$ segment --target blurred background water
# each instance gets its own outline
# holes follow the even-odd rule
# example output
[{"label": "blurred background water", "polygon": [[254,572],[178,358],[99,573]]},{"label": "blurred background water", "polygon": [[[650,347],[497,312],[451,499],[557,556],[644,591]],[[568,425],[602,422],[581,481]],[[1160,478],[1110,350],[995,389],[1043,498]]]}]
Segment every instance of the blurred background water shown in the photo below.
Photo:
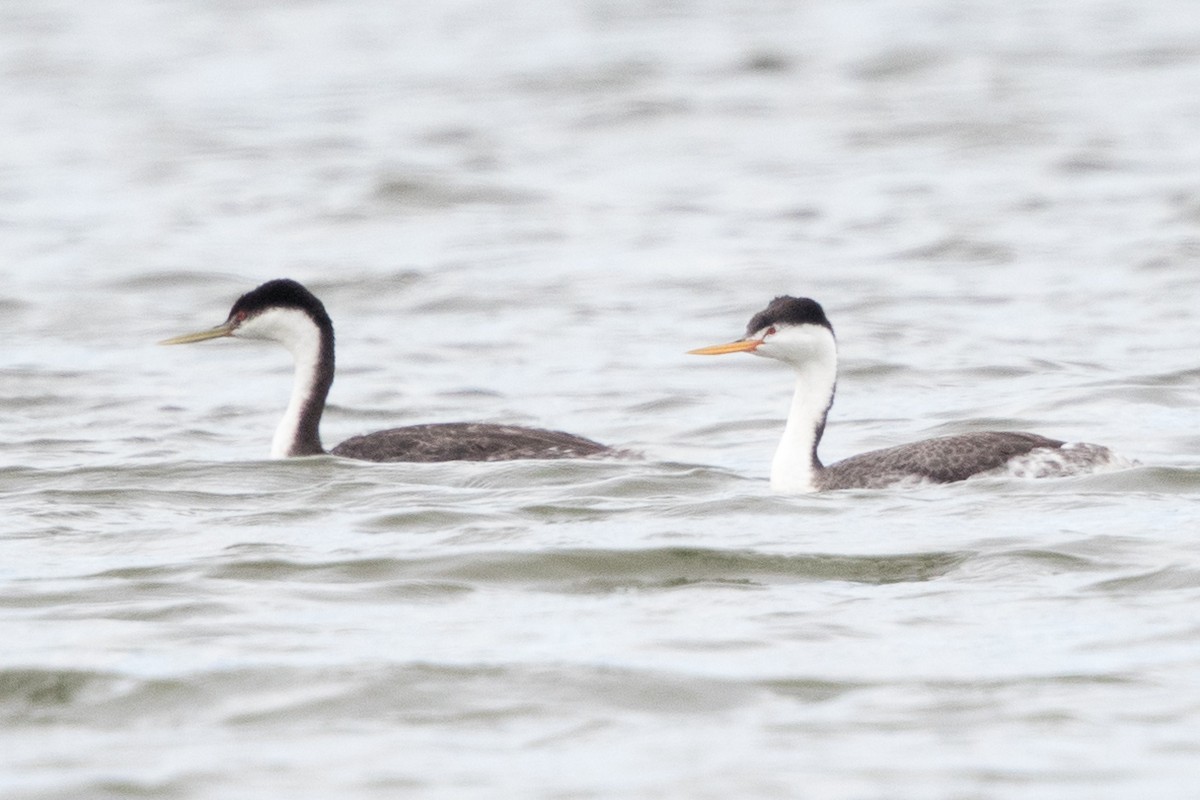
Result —
[{"label": "blurred background water", "polygon": [[[1197,272],[1200,246],[1200,18],[1185,0],[677,2],[198,2],[11,0],[0,6],[0,408],[0,794],[6,798],[305,797],[1192,797],[1200,773],[1200,598]],[[780,292],[816,297],[839,332],[843,372],[823,451],[826,460],[939,433],[1003,427],[1102,442],[1143,463],[1129,472],[1056,482],[989,481],[908,491],[774,497],[765,480],[792,386],[786,370],[754,358],[691,359],[684,350],[738,336],[749,316]],[[641,454],[621,461],[408,465],[264,460],[291,381],[286,351],[230,341],[166,350],[156,340],[221,322],[238,294],[281,275],[300,279],[323,298],[337,326],[339,370],[323,429],[326,444],[395,424],[479,419],[564,428]]]}]

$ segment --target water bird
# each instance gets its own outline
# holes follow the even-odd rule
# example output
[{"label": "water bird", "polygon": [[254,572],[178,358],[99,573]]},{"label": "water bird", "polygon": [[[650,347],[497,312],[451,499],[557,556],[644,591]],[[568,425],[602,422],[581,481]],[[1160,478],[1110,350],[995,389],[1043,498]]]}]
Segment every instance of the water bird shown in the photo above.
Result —
[{"label": "water bird", "polygon": [[715,355],[742,352],[782,361],[796,372],[795,390],[784,433],[772,461],[770,484],[774,491],[797,493],[842,489],[882,488],[899,484],[950,483],[981,475],[1010,475],[1022,477],[1070,476],[1133,465],[1104,446],[1078,442],[1065,442],[1026,432],[978,432],[944,436],[863,453],[825,467],[819,458],[818,449],[834,397],[837,374],[837,352],[834,331],[821,305],[810,298],[779,296],[749,321],[744,338],[732,342],[690,350],[690,354]]},{"label": "water bird", "polygon": [[[326,454],[319,437],[319,425],[334,375],[334,329],[323,303],[305,287],[292,279],[275,279],[242,295],[233,305],[225,322],[211,329],[166,339],[159,344],[170,345],[193,343],[225,337],[273,341],[291,351],[294,361],[293,389],[289,403],[272,441],[271,456],[277,458]],[[611,452],[609,447],[591,440],[559,431],[509,425],[478,423],[436,423],[393,428],[350,438],[328,451],[332,455],[377,462],[493,461],[523,459],[577,458]]]}]

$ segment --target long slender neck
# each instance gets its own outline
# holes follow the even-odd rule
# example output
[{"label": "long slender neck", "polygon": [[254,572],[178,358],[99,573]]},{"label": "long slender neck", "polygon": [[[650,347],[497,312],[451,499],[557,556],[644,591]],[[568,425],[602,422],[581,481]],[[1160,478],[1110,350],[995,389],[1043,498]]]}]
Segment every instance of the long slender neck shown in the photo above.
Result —
[{"label": "long slender neck", "polygon": [[314,327],[313,332],[319,336],[301,339],[292,349],[295,363],[292,392],[288,406],[273,437],[271,454],[272,458],[324,454],[320,438],[319,426],[334,373],[334,348],[332,331],[319,331]]},{"label": "long slender neck", "polygon": [[791,493],[816,491],[818,477],[823,467],[818,456],[817,451],[834,395],[836,382],[836,354],[831,348],[828,356],[808,361],[797,367],[795,389],[784,433],[773,458],[770,483],[772,490]]},{"label": "long slender neck", "polygon": [[334,336],[332,326],[327,319],[320,324],[302,310],[293,308],[268,309],[240,327],[238,335],[243,338],[271,340],[282,344],[292,353],[294,361],[294,377],[290,401],[273,437],[271,453],[272,458],[321,454],[325,452],[320,441],[319,426],[328,393],[334,378]]}]

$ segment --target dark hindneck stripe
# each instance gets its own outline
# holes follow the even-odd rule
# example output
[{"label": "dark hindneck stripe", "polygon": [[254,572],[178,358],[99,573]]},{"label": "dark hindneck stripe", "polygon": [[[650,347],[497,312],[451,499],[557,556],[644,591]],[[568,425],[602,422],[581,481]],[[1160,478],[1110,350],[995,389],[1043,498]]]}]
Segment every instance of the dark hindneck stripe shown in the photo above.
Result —
[{"label": "dark hindneck stripe", "polygon": [[290,455],[319,455],[325,453],[320,437],[319,428],[326,402],[327,396],[333,381],[335,360],[334,351],[334,338],[331,326],[321,325],[320,351],[318,355],[317,374],[310,394],[301,410]]},{"label": "dark hindneck stripe", "polygon": [[814,474],[821,472],[824,468],[818,454],[818,448],[822,440],[827,421],[828,415],[832,407],[836,390],[836,380],[830,392],[829,400],[818,421],[815,427],[811,456],[811,461]]}]

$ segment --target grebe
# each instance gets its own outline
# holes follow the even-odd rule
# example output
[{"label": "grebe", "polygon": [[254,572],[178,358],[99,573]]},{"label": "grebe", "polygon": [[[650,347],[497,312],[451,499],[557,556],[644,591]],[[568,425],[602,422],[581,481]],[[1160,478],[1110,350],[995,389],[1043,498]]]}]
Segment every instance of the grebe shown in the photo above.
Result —
[{"label": "grebe", "polygon": [[824,467],[816,453],[834,397],[837,373],[836,339],[822,307],[814,299],[779,296],[749,321],[744,339],[689,351],[693,354],[710,355],[745,352],[782,361],[796,370],[796,387],[785,429],[771,466],[771,489],[791,493],[857,488],[881,488],[900,483],[950,483],[981,475],[1011,475],[1025,477],[1068,476],[1133,465],[1101,445],[1065,442],[1030,433],[1016,432],[985,432],[950,435],[864,453]]},{"label": "grebe", "polygon": [[[274,435],[271,452],[273,458],[325,454],[319,435],[319,424],[334,375],[334,335],[332,323],[321,301],[301,284],[288,278],[265,283],[237,299],[224,323],[212,329],[165,340],[159,344],[184,344],[224,337],[266,340],[280,343],[292,352],[295,364],[293,389],[289,405]],[[436,423],[395,428],[353,437],[330,450],[331,455],[376,462],[488,461],[526,459],[575,458],[611,452],[609,448],[592,440],[557,431],[486,423]]]}]

